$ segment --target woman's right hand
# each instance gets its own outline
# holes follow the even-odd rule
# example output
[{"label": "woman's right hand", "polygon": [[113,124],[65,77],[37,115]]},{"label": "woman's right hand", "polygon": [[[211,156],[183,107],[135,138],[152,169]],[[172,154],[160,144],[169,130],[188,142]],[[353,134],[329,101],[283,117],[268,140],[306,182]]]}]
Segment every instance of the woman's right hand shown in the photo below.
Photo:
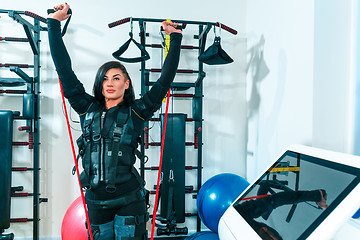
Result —
[{"label": "woman's right hand", "polygon": [[48,15],[48,18],[52,18],[58,20],[58,21],[62,21],[70,17],[70,14],[67,14],[67,13],[70,8],[70,6],[66,3],[64,4],[63,4],[55,6],[54,7],[55,12]]},{"label": "woman's right hand", "polygon": [[181,29],[177,29],[178,23],[163,21],[162,24],[162,26],[166,34],[169,35],[174,32],[180,33],[181,35],[182,31]]}]

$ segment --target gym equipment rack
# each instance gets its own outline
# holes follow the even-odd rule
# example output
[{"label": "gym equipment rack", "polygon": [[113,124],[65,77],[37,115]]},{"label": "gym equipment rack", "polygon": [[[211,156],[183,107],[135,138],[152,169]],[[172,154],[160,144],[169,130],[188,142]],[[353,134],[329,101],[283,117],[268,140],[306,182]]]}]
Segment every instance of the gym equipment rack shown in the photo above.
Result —
[{"label": "gym equipment rack", "polygon": [[[15,21],[23,26],[27,38],[7,37],[0,37],[0,42],[3,41],[20,42],[23,44],[27,42],[29,43],[34,56],[33,61],[33,65],[24,64],[0,63],[0,67],[15,73],[23,80],[27,87],[27,90],[7,90],[1,89],[0,94],[23,94],[23,111],[21,116],[19,112],[14,112],[14,120],[26,120],[26,126],[20,127],[18,131],[26,131],[29,135],[29,142],[13,142],[12,145],[21,146],[27,146],[32,150],[33,160],[33,168],[28,168],[18,167],[12,168],[12,171],[33,171],[33,193],[15,193],[15,191],[23,191],[22,187],[12,187],[12,193],[9,197],[26,197],[31,196],[33,199],[33,218],[22,218],[10,219],[11,223],[20,222],[33,222],[33,239],[35,240],[39,239],[39,206],[41,202],[47,202],[47,198],[40,198],[39,185],[40,181],[39,180],[40,162],[39,147],[40,143],[39,138],[40,100],[40,31],[47,31],[47,28],[40,26],[40,22],[46,23],[46,19],[38,15],[28,11],[20,11],[0,9],[0,14],[6,14]],[[33,68],[33,76],[30,76],[20,68]],[[0,78],[0,80],[13,81],[19,81],[19,78]],[[33,18],[34,23],[32,24],[22,17],[25,16]]]},{"label": "gym equipment rack", "polygon": [[[181,94],[175,93],[170,97],[187,98],[192,99],[192,118],[186,118],[185,122],[194,122],[194,142],[185,142],[185,146],[193,146],[197,151],[197,166],[185,166],[185,170],[197,170],[197,190],[192,186],[185,186],[185,193],[196,194],[192,196],[196,199],[196,195],[202,184],[202,148],[203,144],[202,137],[202,127],[203,118],[202,114],[203,110],[203,80],[206,75],[203,68],[203,62],[198,61],[198,65],[196,70],[178,69],[176,73],[189,74],[197,74],[197,78],[195,82],[190,83],[186,82],[173,82],[171,88],[176,91],[186,90],[192,88],[196,89],[194,94]],[[219,27],[235,35],[237,34],[237,31],[225,25],[218,22],[205,22],[199,21],[177,20],[170,20],[182,25],[183,30],[188,25],[194,25],[198,26],[198,34],[193,37],[198,40],[198,46],[190,46],[182,45],[180,49],[193,49],[198,50],[198,57],[204,52],[207,36],[212,27]],[[146,32],[146,23],[161,23],[167,19],[135,18],[129,17],[108,24],[109,29],[131,21],[131,28],[133,22],[138,22],[140,31],[140,44],[145,47],[158,48],[163,48],[162,44],[146,44],[146,37],[149,35]],[[141,74],[141,97],[145,94],[154,83],[150,81],[150,73],[157,72],[161,72],[161,69],[147,69],[145,61],[142,61],[140,70]],[[144,124],[144,130],[142,134],[143,143],[141,145],[141,151],[145,156],[145,150],[149,148],[149,146],[160,146],[162,143],[155,142],[149,143],[149,121]],[[140,172],[142,177],[145,178],[145,170],[158,170],[159,166],[146,167],[144,162],[140,162]],[[201,231],[201,221],[197,213],[185,213],[186,218],[187,217],[197,216],[197,231]],[[153,118],[150,121],[160,121],[160,118]],[[154,194],[156,191],[150,191],[150,194]],[[143,51],[140,55],[144,56]],[[177,236],[170,239],[178,238]]]}]

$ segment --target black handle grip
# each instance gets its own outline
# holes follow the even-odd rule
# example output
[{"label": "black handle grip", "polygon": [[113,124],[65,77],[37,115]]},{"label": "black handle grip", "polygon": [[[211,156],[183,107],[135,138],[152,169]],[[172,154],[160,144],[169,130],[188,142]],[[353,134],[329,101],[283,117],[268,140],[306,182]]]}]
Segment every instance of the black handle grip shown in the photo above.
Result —
[{"label": "black handle grip", "polygon": [[[55,13],[55,10],[53,9],[48,9],[47,12],[47,14]],[[70,8],[67,13],[68,14],[72,14],[72,10]]]}]

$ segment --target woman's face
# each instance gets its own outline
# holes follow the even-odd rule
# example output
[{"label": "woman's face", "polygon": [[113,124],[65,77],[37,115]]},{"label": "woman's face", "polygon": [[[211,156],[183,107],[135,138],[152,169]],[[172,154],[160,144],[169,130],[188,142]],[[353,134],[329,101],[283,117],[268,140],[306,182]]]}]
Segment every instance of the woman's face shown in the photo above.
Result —
[{"label": "woman's face", "polygon": [[130,80],[126,79],[126,75],[123,73],[121,69],[113,68],[107,71],[104,77],[102,93],[105,98],[105,102],[117,102],[117,104],[123,101],[125,90],[129,88],[129,81]]}]

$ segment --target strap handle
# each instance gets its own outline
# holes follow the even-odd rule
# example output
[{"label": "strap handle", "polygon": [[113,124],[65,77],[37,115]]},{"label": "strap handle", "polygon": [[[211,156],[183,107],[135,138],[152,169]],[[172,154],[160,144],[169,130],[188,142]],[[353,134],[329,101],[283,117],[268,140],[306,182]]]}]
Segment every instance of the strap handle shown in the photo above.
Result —
[{"label": "strap handle", "polygon": [[[144,46],[137,42],[133,39],[133,20],[131,16],[130,21],[130,29],[131,29],[129,33],[130,39],[123,44],[119,49],[112,54],[113,57],[120,61],[131,63],[146,61],[146,60],[150,59],[150,55],[149,54],[146,50]],[[128,58],[120,57],[128,48],[131,42],[133,42],[138,48],[141,52],[141,56],[139,57]],[[143,31],[143,29],[140,30]]]},{"label": "strap handle", "polygon": [[[72,11],[70,8],[67,13],[67,14],[71,14],[69,18],[67,20],[63,28],[62,32],[62,36],[64,36],[66,32],[68,26],[72,15]],[[55,10],[53,9],[48,9],[47,12],[47,14],[50,14],[55,12]]]},{"label": "strap handle", "polygon": [[[132,32],[130,32],[129,35],[130,35],[130,39],[123,44],[119,49],[112,54],[113,57],[120,61],[126,62],[129,63],[141,62],[150,59],[150,55],[149,54],[146,50],[144,46],[134,40]],[[139,57],[129,58],[120,57],[128,48],[131,42],[133,42],[140,50],[143,55],[144,56]]]}]

